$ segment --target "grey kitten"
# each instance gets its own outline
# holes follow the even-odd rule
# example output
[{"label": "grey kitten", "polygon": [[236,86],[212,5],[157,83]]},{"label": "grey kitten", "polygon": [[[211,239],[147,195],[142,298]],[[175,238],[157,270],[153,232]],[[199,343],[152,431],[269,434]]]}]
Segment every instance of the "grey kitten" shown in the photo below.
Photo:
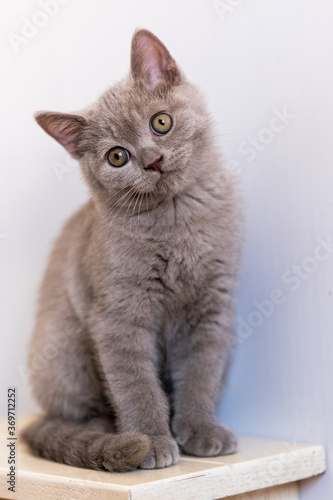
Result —
[{"label": "grey kitten", "polygon": [[35,118],[40,126],[79,160],[83,175],[91,190],[91,199],[66,224],[56,242],[41,287],[38,314],[31,344],[29,363],[34,394],[47,415],[24,431],[24,437],[34,451],[46,458],[71,465],[114,471],[125,471],[138,467],[148,469],[166,467],[178,462],[179,446],[187,454],[206,457],[235,452],[237,445],[236,437],[216,421],[214,414],[222,378],[232,343],[233,297],[241,245],[241,229],[238,198],[232,180],[224,170],[213,137],[211,122],[205,103],[197,88],[187,81],[164,45],[150,32],[141,29],[132,36],[131,69],[128,77],[105,92],[94,105],[79,113],[38,112]]}]

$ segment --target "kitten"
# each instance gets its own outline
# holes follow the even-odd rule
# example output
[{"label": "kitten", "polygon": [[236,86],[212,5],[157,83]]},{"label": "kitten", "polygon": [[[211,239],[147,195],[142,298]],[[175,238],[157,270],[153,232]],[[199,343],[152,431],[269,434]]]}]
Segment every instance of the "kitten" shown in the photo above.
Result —
[{"label": "kitten", "polygon": [[219,153],[214,142],[211,121],[204,101],[197,88],[188,82],[163,44],[151,32],[140,30],[133,35],[131,53],[131,70],[128,77],[105,92],[94,105],[79,113],[68,114],[44,111],[36,114],[38,124],[80,162],[83,175],[91,191],[91,199],[66,224],[55,244],[41,287],[38,313],[29,358],[33,391],[46,416],[32,424],[23,434],[33,451],[46,458],[71,465],[114,471],[125,471],[138,467],[147,469],[166,467],[178,462],[179,446],[187,454],[206,457],[236,452],[237,438],[215,420],[214,413],[223,374],[232,342],[233,291],[238,267],[241,243],[241,229],[238,198],[232,180],[223,169]]}]

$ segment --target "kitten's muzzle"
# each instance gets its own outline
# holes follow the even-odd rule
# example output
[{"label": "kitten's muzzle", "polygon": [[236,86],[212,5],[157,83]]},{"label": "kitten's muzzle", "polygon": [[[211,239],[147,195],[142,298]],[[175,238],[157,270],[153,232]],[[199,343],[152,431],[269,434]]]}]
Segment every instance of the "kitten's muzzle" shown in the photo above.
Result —
[{"label": "kitten's muzzle", "polygon": [[151,163],[144,167],[144,170],[152,170],[157,172],[161,174],[163,174],[162,166],[163,162],[163,155],[161,155],[161,156],[157,158]]}]

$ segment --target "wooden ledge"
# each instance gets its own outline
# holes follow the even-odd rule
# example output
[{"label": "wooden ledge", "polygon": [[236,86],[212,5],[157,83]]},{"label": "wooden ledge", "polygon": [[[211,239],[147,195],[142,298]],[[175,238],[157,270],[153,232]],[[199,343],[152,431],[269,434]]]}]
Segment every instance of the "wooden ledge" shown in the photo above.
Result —
[{"label": "wooden ledge", "polygon": [[[1,446],[0,453],[0,499],[31,500],[47,500],[52,499],[71,500],[75,498],[90,500],[156,500],[207,500],[220,499],[236,495],[232,500],[273,499],[293,500],[297,498],[297,481],[323,473],[325,469],[325,451],[323,446],[245,438],[240,438],[240,452],[234,455],[206,459],[182,456],[178,464],[169,468],[156,470],[138,470],[127,473],[111,473],[82,469],[51,462],[31,455],[25,444],[17,439],[16,446],[16,493],[8,492],[7,475],[9,471],[7,446],[8,440],[7,422],[3,421],[0,425]],[[16,425],[19,433],[34,417],[20,417]]]}]

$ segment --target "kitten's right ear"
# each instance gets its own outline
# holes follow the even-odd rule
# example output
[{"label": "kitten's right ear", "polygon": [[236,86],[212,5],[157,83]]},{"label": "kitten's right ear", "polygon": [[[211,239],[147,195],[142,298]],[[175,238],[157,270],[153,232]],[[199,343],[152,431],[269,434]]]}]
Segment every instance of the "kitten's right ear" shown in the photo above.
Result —
[{"label": "kitten's right ear", "polygon": [[74,114],[61,113],[48,111],[39,111],[34,116],[37,122],[44,130],[48,134],[58,142],[75,158],[80,158],[82,155],[82,149],[80,148],[80,144],[83,132],[87,124],[86,119],[82,116]]},{"label": "kitten's right ear", "polygon": [[152,33],[144,29],[140,29],[135,32],[132,39],[131,50],[131,72],[134,79],[139,79],[145,82],[150,89],[154,89],[159,83],[163,82],[169,85],[178,85],[181,81],[181,74],[176,63],[163,43]]}]

